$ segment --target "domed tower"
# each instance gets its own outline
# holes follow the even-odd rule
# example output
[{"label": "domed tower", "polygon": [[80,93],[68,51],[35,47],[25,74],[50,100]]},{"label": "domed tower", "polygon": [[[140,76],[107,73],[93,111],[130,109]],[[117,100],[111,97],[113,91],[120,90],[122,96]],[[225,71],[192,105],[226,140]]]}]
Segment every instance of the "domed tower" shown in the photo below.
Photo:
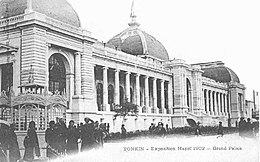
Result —
[{"label": "domed tower", "polygon": [[136,16],[134,12],[134,0],[132,3],[130,18],[131,19],[130,23],[128,23],[129,26],[130,27],[118,34],[108,41],[108,44],[115,46],[115,48],[119,49],[124,52],[133,55],[143,56],[147,55],[154,58],[164,61],[170,60],[167,51],[163,45],[155,38],[139,28],[140,24],[136,21]]},{"label": "domed tower", "polygon": [[[91,105],[94,101],[93,96],[93,87],[90,86],[93,80],[92,69],[94,68],[92,62],[92,46],[97,40],[92,38],[90,32],[81,28],[80,20],[78,15],[71,5],[65,0],[0,0],[0,72],[3,65],[9,65],[8,67],[12,68],[12,82],[10,83],[16,95],[20,93],[18,86],[22,86],[28,84],[28,78],[31,67],[34,73],[34,83],[45,87],[49,94],[57,93],[66,96],[71,112],[82,112],[80,108],[92,106],[86,105],[82,106],[83,102]],[[73,116],[74,120],[78,120],[78,115]],[[2,51],[11,51],[15,51],[10,54]],[[1,76],[5,75],[0,73]]]}]

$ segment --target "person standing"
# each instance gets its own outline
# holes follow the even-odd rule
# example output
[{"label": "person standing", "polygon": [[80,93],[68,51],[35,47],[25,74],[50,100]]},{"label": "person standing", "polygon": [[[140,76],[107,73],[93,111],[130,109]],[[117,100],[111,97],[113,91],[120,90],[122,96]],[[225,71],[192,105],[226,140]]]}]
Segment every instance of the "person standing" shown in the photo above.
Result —
[{"label": "person standing", "polygon": [[57,124],[57,130],[56,128],[57,137],[58,149],[58,153],[61,155],[65,155],[66,144],[66,140],[67,128],[65,123],[62,118],[60,118]]},{"label": "person standing", "polygon": [[94,121],[91,119],[87,117],[84,119],[85,123],[82,127],[80,137],[81,135],[81,140],[82,142],[81,147],[81,151],[85,151],[89,150],[93,148],[95,143],[94,132]]},{"label": "person standing", "polygon": [[251,121],[251,119],[249,118],[247,118],[247,122],[245,124],[246,132],[245,132],[247,137],[249,137],[249,138],[253,137],[253,127]]},{"label": "person standing", "polygon": [[45,140],[47,144],[47,157],[51,159],[52,159],[58,156],[59,155],[57,149],[57,138],[55,130],[55,123],[54,121],[50,121],[49,123],[49,127],[45,132]]},{"label": "person standing", "polygon": [[100,147],[102,148],[104,143],[103,136],[104,138],[102,127],[101,129],[102,125],[101,123],[100,126],[98,121],[96,121],[94,125],[94,135],[96,143],[96,148],[100,148]]},{"label": "person standing", "polygon": [[23,160],[28,161],[33,161],[35,156],[40,157],[40,151],[38,139],[35,129],[36,129],[35,126],[35,122],[33,121],[32,120],[29,124],[29,128],[27,132],[27,134],[24,140],[25,153],[24,154]]},{"label": "person standing", "polygon": [[202,135],[201,131],[201,127],[200,122],[197,122],[195,130],[195,135],[200,136],[198,135]]},{"label": "person standing", "polygon": [[18,143],[17,138],[17,136],[15,132],[14,133],[15,129],[15,124],[11,124],[10,127],[8,135],[8,146],[10,151],[9,152],[9,162],[17,162],[17,159],[18,161],[21,157]]},{"label": "person standing", "polygon": [[79,134],[79,130],[75,127],[74,126],[74,121],[72,120],[70,120],[67,132],[67,141],[66,152],[69,156],[70,155],[74,153],[78,153],[78,144]]},{"label": "person standing", "polygon": [[244,117],[241,117],[238,126],[239,124],[239,135],[240,137],[244,137],[245,136],[246,128],[246,123],[244,119]]},{"label": "person standing", "polygon": [[124,139],[126,138],[126,132],[127,132],[124,126],[126,125],[122,124],[121,127],[121,138]]},{"label": "person standing", "polygon": [[223,137],[224,133],[222,123],[220,120],[217,133],[219,136],[216,138],[220,137]]}]

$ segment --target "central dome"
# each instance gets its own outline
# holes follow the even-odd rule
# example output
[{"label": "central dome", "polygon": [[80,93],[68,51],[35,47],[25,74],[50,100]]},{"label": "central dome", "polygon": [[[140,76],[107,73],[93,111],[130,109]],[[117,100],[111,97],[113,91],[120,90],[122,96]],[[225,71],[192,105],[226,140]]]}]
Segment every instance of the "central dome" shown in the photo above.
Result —
[{"label": "central dome", "polygon": [[111,44],[116,47],[121,49],[123,52],[134,55],[149,55],[151,56],[165,61],[170,59],[169,58],[168,53],[162,44],[152,36],[141,30],[137,27],[129,27],[129,28],[125,30],[108,41],[108,44]]},{"label": "central dome", "polygon": [[71,5],[65,0],[1,0],[0,3],[0,16],[1,18],[5,18],[19,15],[24,14],[26,9],[28,8],[28,3],[30,3],[31,1],[32,10],[43,14],[47,16],[65,23],[78,27],[80,27],[80,22],[79,18],[77,14]]},{"label": "central dome", "polygon": [[163,45],[157,40],[152,36],[143,31],[138,28],[140,24],[136,22],[136,16],[134,12],[134,0],[132,3],[131,12],[130,19],[131,17],[131,22],[127,25],[131,26],[125,30],[108,41],[107,43],[112,45],[116,47],[116,48],[120,48],[123,52],[133,55],[148,55],[159,59],[165,61],[169,60],[169,57],[167,52]]}]

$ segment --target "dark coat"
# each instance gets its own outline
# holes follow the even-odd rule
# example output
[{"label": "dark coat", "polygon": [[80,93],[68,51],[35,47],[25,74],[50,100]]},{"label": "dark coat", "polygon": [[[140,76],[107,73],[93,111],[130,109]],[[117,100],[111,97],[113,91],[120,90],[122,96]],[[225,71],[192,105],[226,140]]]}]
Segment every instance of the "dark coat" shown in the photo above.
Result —
[{"label": "dark coat", "polygon": [[67,128],[65,124],[66,123],[60,123],[62,124],[57,124],[56,132],[57,136],[57,141],[56,139],[58,147],[58,152],[63,154],[64,152],[65,154],[66,144]]},{"label": "dark coat", "polygon": [[224,135],[223,126],[221,125],[219,125],[217,134],[220,135]]},{"label": "dark coat", "polygon": [[7,155],[8,141],[7,139],[8,133],[7,129],[5,129],[2,127],[0,127],[0,161],[3,162],[7,162]]},{"label": "dark coat", "polygon": [[92,123],[86,123],[88,124],[84,124],[82,127],[81,132],[81,136],[80,134],[82,142],[81,148],[81,151],[88,150],[93,148],[95,143],[94,132],[94,124]]},{"label": "dark coat", "polygon": [[96,142],[96,146],[99,147],[103,147],[104,140],[102,139],[104,139],[104,135],[105,131],[104,133],[103,130],[101,128],[97,127],[95,127],[94,132],[94,137]]},{"label": "dark coat", "polygon": [[121,127],[121,138],[126,138],[126,134],[127,132],[125,128],[126,127]]},{"label": "dark coat", "polygon": [[241,120],[239,122],[239,136],[245,136],[246,130],[246,122],[247,121]]},{"label": "dark coat", "polygon": [[18,143],[17,138],[17,136],[14,131],[15,130],[11,130],[10,128],[8,139],[8,141],[9,151],[10,149],[9,154],[9,162],[17,162],[17,159],[18,161],[21,157]]},{"label": "dark coat", "polygon": [[37,135],[34,129],[28,129],[27,134],[27,135],[24,140],[24,143],[25,151],[23,159],[27,161],[30,161],[34,159],[34,152],[35,154],[35,155],[39,157],[40,155],[40,151],[38,139]]},{"label": "dark coat", "polygon": [[57,149],[58,151],[57,140],[57,136],[54,128],[47,128],[46,132],[45,133],[45,140],[47,144],[47,157],[52,158],[54,158],[58,156],[58,152]]},{"label": "dark coat", "polygon": [[79,130],[77,128],[73,127],[69,127],[67,131],[67,147],[66,145],[67,150],[67,154],[76,153],[78,152],[78,142],[77,142],[80,136],[79,134]]}]

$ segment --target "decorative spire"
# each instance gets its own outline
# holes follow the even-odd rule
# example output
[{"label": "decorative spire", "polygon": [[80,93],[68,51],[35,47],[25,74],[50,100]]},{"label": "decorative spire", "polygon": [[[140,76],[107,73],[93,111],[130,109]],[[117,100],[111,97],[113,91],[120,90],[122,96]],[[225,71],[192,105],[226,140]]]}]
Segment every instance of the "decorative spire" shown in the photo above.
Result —
[{"label": "decorative spire", "polygon": [[136,27],[141,26],[139,25],[141,24],[137,23],[136,18],[137,17],[134,12],[134,0],[132,2],[131,8],[131,12],[130,16],[131,22],[127,24],[131,27]]}]

